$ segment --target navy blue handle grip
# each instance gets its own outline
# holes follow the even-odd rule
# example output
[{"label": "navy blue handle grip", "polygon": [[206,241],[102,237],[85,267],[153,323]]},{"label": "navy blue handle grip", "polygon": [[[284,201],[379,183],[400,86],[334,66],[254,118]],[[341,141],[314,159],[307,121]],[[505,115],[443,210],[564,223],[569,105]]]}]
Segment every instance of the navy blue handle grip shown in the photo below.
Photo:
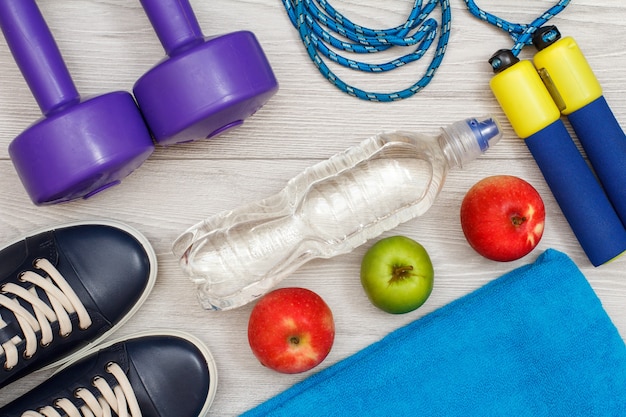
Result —
[{"label": "navy blue handle grip", "polygon": [[526,143],[563,213],[586,254],[593,265],[598,266],[607,262],[626,251],[626,230],[593,173],[579,152],[561,120],[560,119],[526,139]]},{"label": "navy blue handle grip", "polygon": [[626,225],[626,136],[609,107],[603,96],[569,115],[568,118],[609,198],[624,225]]}]

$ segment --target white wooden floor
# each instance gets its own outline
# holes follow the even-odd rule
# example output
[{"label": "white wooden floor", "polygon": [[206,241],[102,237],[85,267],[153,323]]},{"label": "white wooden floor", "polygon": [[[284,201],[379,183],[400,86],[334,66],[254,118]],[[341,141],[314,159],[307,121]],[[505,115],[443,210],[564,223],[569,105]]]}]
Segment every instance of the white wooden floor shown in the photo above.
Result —
[{"label": "white wooden floor", "polygon": [[[523,141],[515,136],[487,86],[492,73],[487,60],[496,50],[513,46],[506,34],[472,17],[461,0],[452,0],[452,29],[449,47],[441,68],[426,89],[410,99],[388,104],[365,102],[343,94],[324,79],[310,61],[279,0],[191,0],[192,5],[206,36],[246,29],[256,33],[280,82],[279,92],[243,126],[214,139],[157,149],[150,159],[121,184],[88,200],[37,208],[30,201],[16,175],[6,149],[13,138],[41,115],[2,38],[0,49],[0,239],[5,242],[32,230],[78,220],[110,218],[128,223],[146,234],[158,253],[159,273],[155,289],[139,313],[117,334],[123,335],[146,329],[179,328],[195,334],[211,348],[219,369],[219,385],[211,413],[216,416],[237,415],[304,378],[311,373],[287,376],[263,368],[251,354],[247,341],[247,321],[251,305],[228,312],[204,312],[195,299],[195,288],[180,270],[170,248],[174,239],[188,227],[214,213],[274,194],[298,172],[382,130],[406,129],[435,135],[439,127],[463,118],[493,113],[502,119],[506,135],[499,144],[465,170],[452,172],[432,211],[386,234],[404,234],[421,242],[431,254],[436,273],[434,294],[421,309],[403,316],[388,315],[372,307],[362,291],[358,277],[360,260],[367,245],[345,256],[308,263],[284,282],[282,286],[303,286],[318,292],[334,311],[337,332],[335,345],[320,370],[376,341],[389,332],[424,315],[520,265],[530,262],[542,251],[551,247],[569,254],[585,274],[624,338],[626,333],[626,257],[596,269],[591,266],[569,228]],[[164,52],[137,0],[39,0],[39,4],[80,92],[84,95],[131,89],[135,80],[162,58]],[[495,263],[482,258],[467,245],[459,224],[459,206],[465,192],[479,179],[494,174],[514,174],[532,183],[542,195],[548,210],[545,234],[537,249],[523,259],[510,263]],[[553,20],[563,34],[573,36],[585,52],[619,121],[626,127],[626,3],[620,0],[575,0]],[[334,6],[358,23],[375,27],[391,27],[404,22],[413,2],[406,0],[333,0]],[[388,91],[413,84],[425,70],[426,59],[392,73],[369,75],[338,72],[359,87]],[[479,1],[488,10],[513,22],[529,22],[556,1]],[[0,406],[46,378],[46,372],[28,377],[0,392]],[[530,57],[532,51],[524,51],[522,57]]]}]

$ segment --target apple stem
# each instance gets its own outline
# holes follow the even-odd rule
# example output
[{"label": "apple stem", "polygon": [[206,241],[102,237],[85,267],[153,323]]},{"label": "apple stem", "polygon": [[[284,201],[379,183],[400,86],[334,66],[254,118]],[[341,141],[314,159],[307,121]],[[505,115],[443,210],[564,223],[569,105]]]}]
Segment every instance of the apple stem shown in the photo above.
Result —
[{"label": "apple stem", "polygon": [[413,266],[411,265],[408,265],[404,266],[394,267],[393,272],[393,276],[392,281],[398,281],[405,278],[407,274],[411,271],[413,271]]},{"label": "apple stem", "polygon": [[525,216],[514,215],[516,216],[512,216],[511,220],[514,226],[519,226],[523,224],[527,219]]},{"label": "apple stem", "polygon": [[294,345],[298,345],[300,340],[298,337],[294,336],[290,338],[290,343]]}]

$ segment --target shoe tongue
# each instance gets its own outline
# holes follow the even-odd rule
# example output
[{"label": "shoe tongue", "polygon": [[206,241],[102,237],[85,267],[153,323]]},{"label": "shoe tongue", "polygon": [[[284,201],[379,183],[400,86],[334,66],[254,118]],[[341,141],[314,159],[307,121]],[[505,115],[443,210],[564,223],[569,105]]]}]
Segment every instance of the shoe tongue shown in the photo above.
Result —
[{"label": "shoe tongue", "polygon": [[17,335],[21,337],[21,332],[20,327],[16,320],[14,316],[11,312],[4,309],[5,308],[0,308],[0,345],[1,345],[7,342]]},{"label": "shoe tongue", "polygon": [[[23,340],[24,338],[23,331],[18,321],[14,312],[4,306],[0,306],[0,345],[10,340],[16,336]],[[30,283],[22,282],[17,278],[19,274],[14,274],[15,278],[4,282],[12,282],[28,290],[33,291],[33,287],[38,298],[46,304],[51,307],[50,299],[45,291],[39,287]],[[34,317],[36,316],[33,305],[20,297],[17,297],[11,294],[5,294],[5,296],[12,299],[17,302],[20,306]],[[42,276],[47,277],[45,272],[31,267],[29,269]],[[58,330],[58,322],[51,323],[53,331]]]}]

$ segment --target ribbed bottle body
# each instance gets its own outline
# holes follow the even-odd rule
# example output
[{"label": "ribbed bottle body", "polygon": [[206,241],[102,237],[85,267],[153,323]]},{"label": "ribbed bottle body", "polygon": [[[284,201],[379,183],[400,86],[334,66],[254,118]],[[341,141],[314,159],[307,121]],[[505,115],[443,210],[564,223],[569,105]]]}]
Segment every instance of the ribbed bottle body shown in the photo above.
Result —
[{"label": "ribbed bottle body", "polygon": [[393,132],[378,135],[309,168],[288,182],[287,186],[276,195],[211,217],[187,230],[174,244],[174,253],[179,256],[182,268],[197,283],[200,301],[206,309],[229,309],[245,304],[262,295],[307,261],[316,258],[328,258],[349,252],[374,237],[426,212],[433,203],[442,186],[448,165],[437,139],[413,133]]}]

